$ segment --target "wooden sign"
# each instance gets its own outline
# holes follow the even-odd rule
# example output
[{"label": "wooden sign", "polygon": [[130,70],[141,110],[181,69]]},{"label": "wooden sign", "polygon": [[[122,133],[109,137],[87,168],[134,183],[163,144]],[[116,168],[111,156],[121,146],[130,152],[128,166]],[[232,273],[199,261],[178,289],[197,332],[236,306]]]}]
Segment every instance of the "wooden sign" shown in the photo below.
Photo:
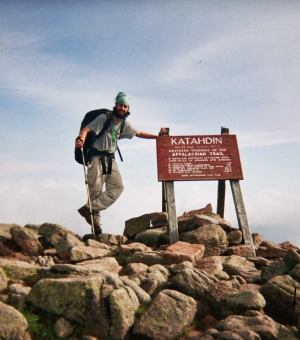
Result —
[{"label": "wooden sign", "polygon": [[156,139],[157,150],[158,178],[159,181],[207,180],[239,180],[243,179],[243,175],[239,153],[236,135],[204,135],[200,136],[162,136]]}]

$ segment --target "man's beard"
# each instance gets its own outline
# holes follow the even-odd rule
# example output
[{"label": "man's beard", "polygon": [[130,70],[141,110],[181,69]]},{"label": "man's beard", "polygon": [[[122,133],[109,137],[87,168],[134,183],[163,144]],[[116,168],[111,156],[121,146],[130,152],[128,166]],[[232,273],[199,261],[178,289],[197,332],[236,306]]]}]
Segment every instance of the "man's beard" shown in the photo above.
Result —
[{"label": "man's beard", "polygon": [[130,114],[129,110],[126,114],[123,115],[120,115],[116,107],[114,107],[113,110],[113,115],[120,119],[126,119]]}]

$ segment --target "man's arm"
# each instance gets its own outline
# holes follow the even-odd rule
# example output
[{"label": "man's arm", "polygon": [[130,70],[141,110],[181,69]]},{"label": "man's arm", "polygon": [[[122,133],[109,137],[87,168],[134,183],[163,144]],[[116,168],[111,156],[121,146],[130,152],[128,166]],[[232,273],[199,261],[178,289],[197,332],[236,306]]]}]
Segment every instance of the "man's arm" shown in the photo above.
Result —
[{"label": "man's arm", "polygon": [[[156,139],[157,137],[158,136],[142,132],[138,132],[137,131],[136,136],[140,138],[151,139]],[[165,128],[161,128],[160,133],[159,131],[159,136],[160,136],[164,133],[166,132]]]},{"label": "man's arm", "polygon": [[90,128],[86,127],[82,129],[79,134],[77,138],[76,137],[75,147],[78,148],[82,148],[85,142],[86,137],[88,133],[92,131]]}]

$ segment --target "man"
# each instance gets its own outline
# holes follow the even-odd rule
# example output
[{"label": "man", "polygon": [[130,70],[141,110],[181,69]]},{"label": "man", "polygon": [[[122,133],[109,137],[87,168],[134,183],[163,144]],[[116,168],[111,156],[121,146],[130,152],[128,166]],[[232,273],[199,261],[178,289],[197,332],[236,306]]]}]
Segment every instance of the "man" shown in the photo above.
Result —
[{"label": "man", "polygon": [[[148,139],[156,139],[157,136],[142,132],[140,132],[133,128],[126,118],[129,114],[130,98],[128,94],[124,92],[119,92],[116,98],[115,105],[111,114],[112,115],[110,127],[102,133],[107,117],[105,114],[100,115],[93,121],[80,131],[75,143],[76,148],[82,148],[85,142],[87,134],[92,131],[98,136],[93,143],[91,151],[91,163],[88,168],[87,177],[90,195],[94,225],[95,230],[95,234],[101,234],[101,230],[100,211],[106,209],[116,201],[124,189],[121,177],[116,163],[114,159],[114,154],[117,149],[117,139],[129,138],[130,139],[135,136]],[[77,211],[82,215],[91,226],[92,224],[89,206],[87,203]],[[159,134],[160,135],[166,131],[162,128]],[[102,191],[104,182],[106,190]]]}]

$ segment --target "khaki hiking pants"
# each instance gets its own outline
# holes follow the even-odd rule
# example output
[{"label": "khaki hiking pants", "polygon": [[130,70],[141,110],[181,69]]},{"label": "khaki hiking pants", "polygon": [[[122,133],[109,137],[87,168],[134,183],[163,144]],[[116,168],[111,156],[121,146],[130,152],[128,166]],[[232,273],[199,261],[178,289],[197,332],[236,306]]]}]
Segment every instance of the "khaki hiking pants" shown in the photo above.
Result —
[{"label": "khaki hiking pants", "polygon": [[[93,157],[90,165],[87,172],[87,178],[91,200],[92,210],[99,211],[106,209],[116,201],[124,189],[121,176],[120,175],[118,167],[114,159],[112,161],[112,170],[111,174],[107,175],[103,175],[102,166],[101,162],[99,157]],[[105,183],[105,191],[102,192],[104,183]],[[107,160],[106,165],[107,167]]]}]

